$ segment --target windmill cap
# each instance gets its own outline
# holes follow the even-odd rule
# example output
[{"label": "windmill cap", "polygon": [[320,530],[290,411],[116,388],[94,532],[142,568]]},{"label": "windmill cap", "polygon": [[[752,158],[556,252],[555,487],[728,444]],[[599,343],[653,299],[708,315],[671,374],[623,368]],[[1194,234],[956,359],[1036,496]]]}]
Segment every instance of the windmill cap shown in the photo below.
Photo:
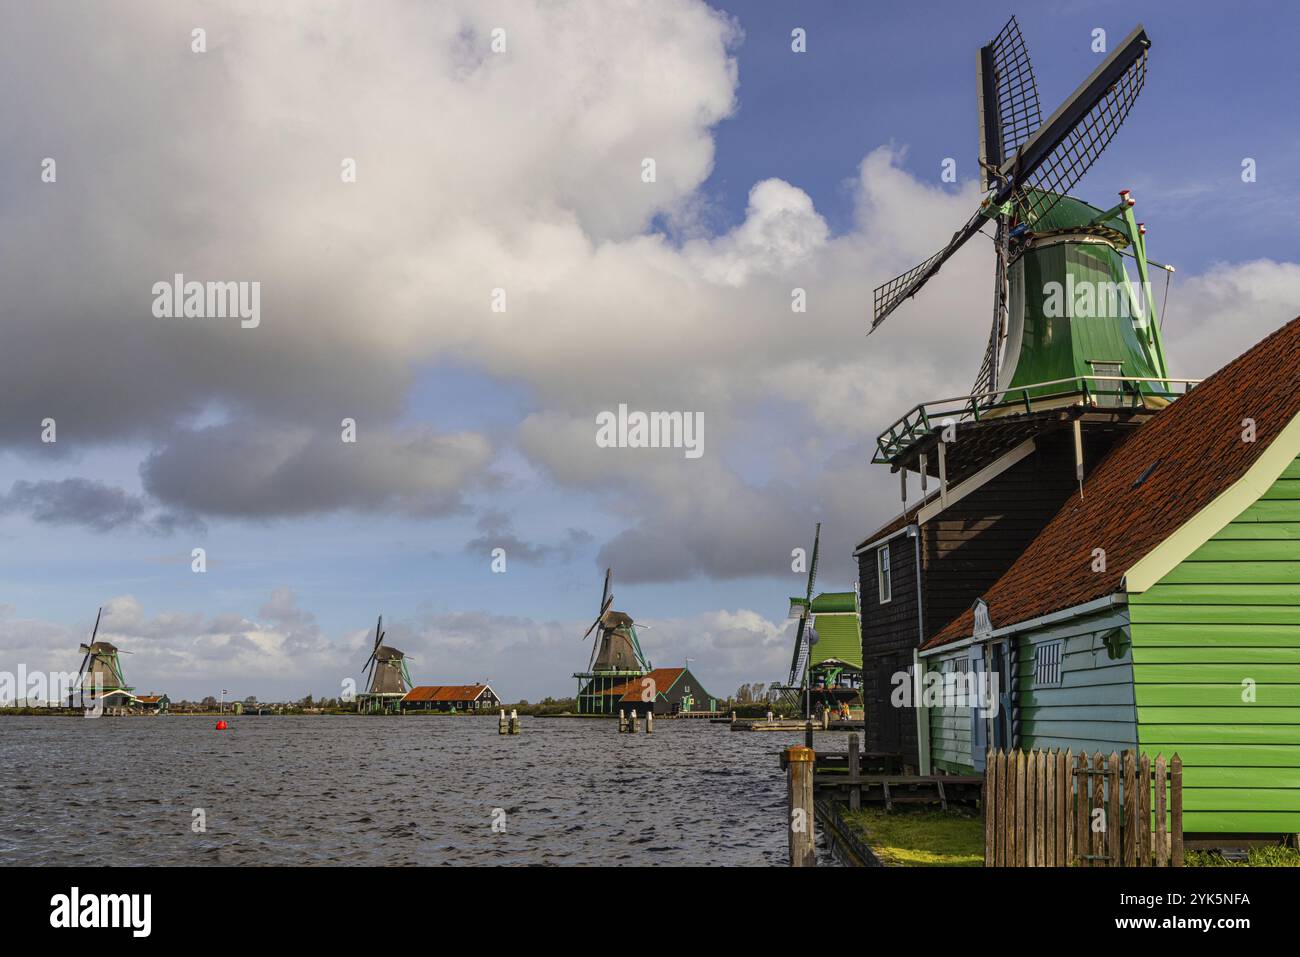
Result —
[{"label": "windmill cap", "polygon": [[395,648],[389,646],[383,645],[376,652],[375,657],[379,660],[384,661],[401,659],[405,657],[403,652]]}]

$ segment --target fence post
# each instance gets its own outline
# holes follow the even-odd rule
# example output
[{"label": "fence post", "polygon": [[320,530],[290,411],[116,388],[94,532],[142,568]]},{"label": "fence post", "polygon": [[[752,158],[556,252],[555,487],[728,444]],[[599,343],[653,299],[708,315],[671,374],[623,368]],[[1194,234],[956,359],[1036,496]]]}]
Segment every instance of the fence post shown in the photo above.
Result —
[{"label": "fence post", "polygon": [[1127,867],[1136,866],[1138,833],[1135,752],[1127,748],[1123,754],[1124,765],[1123,802],[1123,864]]},{"label": "fence post", "polygon": [[1167,808],[1166,798],[1167,776],[1166,763],[1163,754],[1158,754],[1155,761],[1154,777],[1155,781],[1155,849],[1156,867],[1167,867],[1169,862],[1168,855],[1169,850],[1166,818]]},{"label": "fence post", "polygon": [[1171,759],[1171,775],[1170,788],[1172,827],[1172,867],[1184,867],[1182,796],[1182,764],[1180,756],[1176,752]]},{"label": "fence post", "polygon": [[1090,758],[1084,750],[1078,756],[1078,766],[1075,772],[1077,789],[1076,794],[1074,840],[1074,854],[1081,867],[1090,867],[1093,863],[1087,859],[1090,852],[1090,832],[1088,824],[1089,794],[1089,777]]},{"label": "fence post", "polygon": [[848,738],[849,805],[850,810],[855,811],[860,810],[861,804],[859,746],[858,736],[855,731]]},{"label": "fence post", "polygon": [[996,866],[996,837],[995,816],[999,808],[999,804],[996,798],[999,781],[999,762],[1001,758],[1001,750],[995,752],[991,747],[986,754],[986,772],[984,778],[981,802],[984,819],[984,863],[985,867]]},{"label": "fence post", "polygon": [[815,817],[813,791],[813,781],[815,762],[815,752],[807,747],[792,746],[785,751],[788,775],[788,808],[787,823],[789,842],[789,862],[792,867],[815,867]]},{"label": "fence post", "polygon": [[1121,776],[1120,759],[1118,753],[1112,751],[1109,758],[1106,778],[1107,788],[1107,804],[1106,829],[1108,865],[1114,867],[1120,866],[1122,858],[1121,849],[1122,827],[1119,799]]},{"label": "fence post", "polygon": [[1057,818],[1055,860],[1056,866],[1063,867],[1069,866],[1069,839],[1072,805],[1072,783],[1070,769],[1070,756],[1068,751],[1063,754],[1058,748],[1054,756],[1058,791],[1057,806]]},{"label": "fence post", "polygon": [[1033,867],[1040,866],[1039,851],[1041,811],[1038,801],[1039,791],[1040,760],[1041,754],[1037,751],[1031,751],[1028,756],[1026,775],[1026,824],[1025,829],[1026,845],[1026,866]]},{"label": "fence post", "polygon": [[1138,867],[1151,867],[1151,780],[1149,755],[1142,753],[1139,763],[1138,788],[1140,825],[1138,831]]},{"label": "fence post", "polygon": [[1056,856],[1056,833],[1059,826],[1058,805],[1058,783],[1056,775],[1056,755],[1050,748],[1044,755],[1046,770],[1044,794],[1044,839],[1042,864],[1049,867],[1060,866]]}]

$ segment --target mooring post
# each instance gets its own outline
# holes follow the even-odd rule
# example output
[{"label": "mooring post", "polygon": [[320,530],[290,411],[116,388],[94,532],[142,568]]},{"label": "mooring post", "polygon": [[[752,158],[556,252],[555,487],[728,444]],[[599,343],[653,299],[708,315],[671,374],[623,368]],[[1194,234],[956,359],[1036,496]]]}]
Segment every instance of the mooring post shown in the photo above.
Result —
[{"label": "mooring post", "polygon": [[512,709],[509,724],[509,734],[518,734],[522,731],[517,713],[517,709]]},{"label": "mooring post", "polygon": [[792,746],[785,751],[788,776],[788,814],[789,864],[793,867],[815,867],[815,820],[813,790],[813,779],[815,763],[815,753],[811,748]]},{"label": "mooring post", "polygon": [[829,730],[830,712],[828,708],[823,708],[822,713],[822,726],[823,730]]},{"label": "mooring post", "polygon": [[814,726],[810,718],[805,725],[805,747],[812,749],[814,746]]},{"label": "mooring post", "polygon": [[653,734],[653,721],[654,717],[653,710],[647,711],[646,720],[646,734]]},{"label": "mooring post", "polygon": [[626,727],[626,719],[624,710],[620,708],[618,720],[618,729],[619,733],[625,733]]},{"label": "mooring post", "polygon": [[629,729],[629,732],[635,734],[640,730],[639,719],[639,714],[636,710],[632,710],[630,717],[631,721]]},{"label": "mooring post", "polygon": [[508,723],[505,711],[501,708],[499,716],[499,734],[504,735],[508,734]]},{"label": "mooring post", "polygon": [[849,808],[853,811],[860,810],[861,792],[860,779],[859,742],[858,736],[855,731],[849,736],[848,745],[849,799]]}]

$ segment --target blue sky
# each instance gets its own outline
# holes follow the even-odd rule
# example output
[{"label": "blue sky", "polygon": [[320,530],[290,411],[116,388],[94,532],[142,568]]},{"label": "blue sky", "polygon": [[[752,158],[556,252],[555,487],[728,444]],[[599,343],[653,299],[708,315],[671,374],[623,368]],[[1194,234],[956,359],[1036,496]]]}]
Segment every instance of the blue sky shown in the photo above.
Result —
[{"label": "blue sky", "polygon": [[[614,564],[617,604],[651,626],[643,641],[656,665],[691,657],[714,693],[780,677],[786,652],[783,614],[802,580],[784,569],[820,519],[828,538],[819,587],[851,588],[850,546],[897,510],[895,480],[868,466],[870,437],[914,402],[966,386],[986,329],[987,271],[976,250],[956,259],[925,300],[867,340],[870,287],[941,245],[976,203],[974,54],[1016,11],[1033,59],[1045,117],[1100,61],[1089,47],[1095,27],[1117,44],[1140,19],[1153,42],[1147,85],[1130,119],[1077,194],[1104,206],[1121,187],[1134,190],[1154,258],[1178,265],[1166,336],[1187,374],[1205,374],[1295,313],[1300,130],[1295,122],[1297,10],[1286,4],[1049,3],[1018,11],[971,4],[735,3],[714,10],[683,0],[616,21],[589,4],[567,22],[529,5],[467,4],[427,18],[428,49],[414,42],[404,6],[273,23],[250,9],[155,8],[153,20],[71,24],[21,6],[1,78],[23,93],[7,108],[23,148],[0,163],[0,215],[8,221],[4,281],[14,328],[0,372],[9,392],[0,461],[0,654],[55,666],[72,654],[100,604],[141,681],[192,697],[223,687],[267,697],[333,694],[379,612],[414,649],[416,680],[437,684],[492,676],[507,699],[569,693],[606,560]],[[266,279],[267,331],[160,334],[139,317],[140,278],[223,269]],[[591,415],[622,401],[704,411],[711,450],[700,466],[666,450],[588,460]],[[245,478],[265,449],[300,441],[307,506]],[[329,475],[339,453],[306,447],[359,408],[362,491]],[[518,325],[503,333],[477,305],[497,282],[509,285]],[[100,531],[85,510],[115,489],[137,516]],[[492,574],[482,538],[520,542],[506,574]],[[351,193],[332,182],[338,157],[358,154],[364,175]],[[43,408],[62,408],[57,448],[34,442]],[[819,308],[792,321],[785,289],[807,284]],[[482,52],[496,23],[512,31],[511,62]],[[51,151],[61,159],[58,193],[31,173]],[[630,161],[657,154],[662,180],[648,191]],[[198,59],[185,49],[193,24],[206,23],[212,48]],[[46,490],[46,515],[15,490],[21,481]],[[454,464],[416,450],[452,440]],[[208,572],[190,573],[190,548],[207,549]],[[956,158],[959,183],[939,182],[943,158]],[[808,30],[808,53],[791,53],[792,28]],[[168,513],[186,520],[169,534],[150,526]],[[1258,182],[1241,182],[1242,158],[1257,160]],[[123,71],[123,53],[153,65]]]}]

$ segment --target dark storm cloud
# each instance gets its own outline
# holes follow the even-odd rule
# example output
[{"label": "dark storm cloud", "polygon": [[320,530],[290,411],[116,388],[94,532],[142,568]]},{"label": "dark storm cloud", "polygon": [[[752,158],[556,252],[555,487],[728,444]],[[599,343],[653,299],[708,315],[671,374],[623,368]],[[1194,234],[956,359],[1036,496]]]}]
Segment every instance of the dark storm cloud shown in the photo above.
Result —
[{"label": "dark storm cloud", "polygon": [[389,510],[417,516],[446,515],[464,510],[461,490],[472,483],[490,487],[495,480],[487,468],[491,451],[485,439],[473,434],[440,434],[421,427],[396,433],[369,429],[360,422],[356,442],[343,442],[340,430],[256,429],[237,423],[175,433],[141,465],[144,487],[162,502],[208,515],[260,518],[321,513],[344,509],[367,511]]},{"label": "dark storm cloud", "polygon": [[583,529],[570,528],[566,530],[563,541],[556,545],[530,543],[520,538],[515,532],[512,518],[504,512],[488,509],[481,514],[476,524],[482,534],[466,543],[465,552],[473,554],[489,554],[496,548],[504,549],[507,558],[534,564],[550,559],[570,560],[576,551],[592,542],[594,537]]},{"label": "dark storm cloud", "polygon": [[201,523],[191,514],[156,509],[143,497],[134,495],[121,488],[81,477],[60,480],[16,481],[9,492],[0,496],[0,512],[26,515],[34,521],[45,524],[79,526],[98,532],[107,532],[122,529],[137,529],[166,535],[180,528],[201,527]]}]

